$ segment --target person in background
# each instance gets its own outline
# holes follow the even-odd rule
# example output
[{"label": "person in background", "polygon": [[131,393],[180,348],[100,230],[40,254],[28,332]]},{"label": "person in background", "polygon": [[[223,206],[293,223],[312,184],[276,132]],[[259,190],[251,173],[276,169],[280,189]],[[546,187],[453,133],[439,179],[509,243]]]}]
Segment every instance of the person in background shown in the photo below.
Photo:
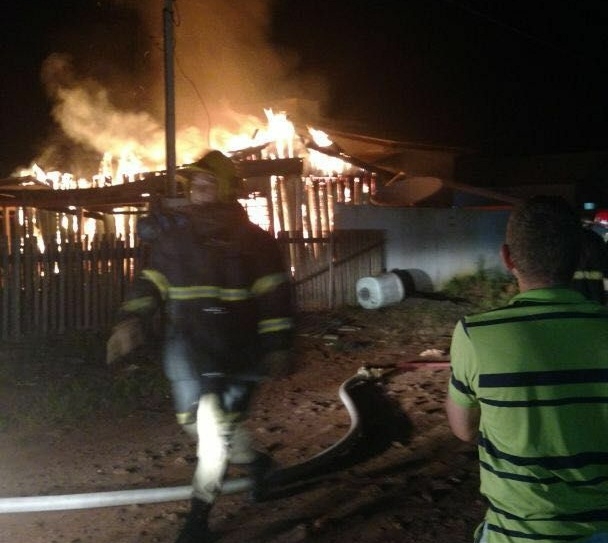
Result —
[{"label": "person in background", "polygon": [[456,437],[477,445],[480,464],[480,491],[489,503],[485,518],[476,531],[475,541],[486,543],[520,543],[536,541],[547,543],[608,541],[608,308],[589,300],[569,286],[578,261],[581,242],[580,218],[564,199],[551,196],[536,196],[517,205],[510,215],[501,254],[505,266],[516,278],[520,292],[505,307],[465,317],[455,326],[451,347],[451,375],[446,403],[448,422]]},{"label": "person in background", "polygon": [[587,298],[594,300],[603,305],[608,305],[608,246],[597,232],[586,225],[583,225],[581,253],[578,265],[573,277],[572,283],[572,287],[584,294]]},{"label": "person in background", "polygon": [[589,225],[590,229],[591,229],[601,236],[604,242],[608,243],[608,209],[603,209],[597,211],[594,216],[592,224]]},{"label": "person in background", "polygon": [[[218,151],[211,151],[192,167],[177,171],[179,178],[189,185],[189,199],[175,199],[164,208],[139,220],[137,234],[150,247],[147,263],[136,281],[132,293],[120,308],[118,322],[107,344],[108,364],[134,349],[145,337],[141,325],[160,320],[162,331],[162,357],[165,374],[171,383],[178,423],[197,440],[197,463],[192,482],[193,492],[190,512],[176,543],[210,541],[209,514],[218,495],[229,463],[248,464],[253,482],[259,484],[271,463],[270,458],[252,449],[244,425],[258,382],[268,377],[282,377],[291,371],[294,310],[291,285],[279,246],[274,237],[249,221],[246,212],[238,202],[240,183],[231,160]],[[263,489],[253,486],[253,497],[259,496]]]}]

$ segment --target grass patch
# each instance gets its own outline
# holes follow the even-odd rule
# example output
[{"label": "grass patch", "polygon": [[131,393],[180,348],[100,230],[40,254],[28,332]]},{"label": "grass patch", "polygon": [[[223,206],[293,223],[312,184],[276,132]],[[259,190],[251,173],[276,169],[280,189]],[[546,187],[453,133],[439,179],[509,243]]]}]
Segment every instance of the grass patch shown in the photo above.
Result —
[{"label": "grass patch", "polygon": [[40,425],[71,426],[99,417],[121,417],[141,409],[172,409],[168,404],[170,391],[159,360],[150,352],[137,352],[117,368],[109,368],[105,363],[105,336],[83,332],[47,339],[0,346],[0,432],[14,425],[32,427]]},{"label": "grass patch", "polygon": [[451,297],[466,299],[480,310],[488,309],[505,305],[518,291],[517,283],[512,276],[500,272],[487,270],[480,268],[476,273],[459,275],[451,279],[444,287],[442,292]]}]

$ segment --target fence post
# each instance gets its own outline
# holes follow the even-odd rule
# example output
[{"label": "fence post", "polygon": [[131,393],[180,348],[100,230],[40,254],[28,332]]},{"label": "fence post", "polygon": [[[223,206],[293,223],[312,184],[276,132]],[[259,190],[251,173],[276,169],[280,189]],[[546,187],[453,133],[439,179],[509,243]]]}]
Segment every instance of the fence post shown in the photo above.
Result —
[{"label": "fence post", "polygon": [[328,303],[329,309],[334,309],[334,290],[335,274],[334,265],[335,235],[333,231],[330,231],[329,235],[328,248]]},{"label": "fence post", "polygon": [[11,243],[12,249],[12,256],[9,275],[11,279],[10,284],[11,295],[10,296],[10,320],[13,325],[11,335],[14,339],[18,339],[21,335],[21,273],[21,245],[18,237],[14,236]]},{"label": "fence post", "polygon": [[10,258],[9,251],[10,245],[8,237],[9,236],[3,235],[1,239],[2,265],[2,339],[8,339],[10,332],[10,326],[9,305],[11,287],[10,278]]}]

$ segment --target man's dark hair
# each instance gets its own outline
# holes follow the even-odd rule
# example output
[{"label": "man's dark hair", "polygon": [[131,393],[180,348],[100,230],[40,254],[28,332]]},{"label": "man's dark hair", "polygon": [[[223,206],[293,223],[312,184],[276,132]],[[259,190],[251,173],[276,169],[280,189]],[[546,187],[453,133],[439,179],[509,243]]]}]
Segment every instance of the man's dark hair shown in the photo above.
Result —
[{"label": "man's dark hair", "polygon": [[554,285],[569,283],[577,266],[581,243],[582,228],[580,219],[574,209],[562,197],[542,195],[532,197],[517,205],[511,214],[507,225],[506,240],[514,264],[518,271],[527,279]]}]

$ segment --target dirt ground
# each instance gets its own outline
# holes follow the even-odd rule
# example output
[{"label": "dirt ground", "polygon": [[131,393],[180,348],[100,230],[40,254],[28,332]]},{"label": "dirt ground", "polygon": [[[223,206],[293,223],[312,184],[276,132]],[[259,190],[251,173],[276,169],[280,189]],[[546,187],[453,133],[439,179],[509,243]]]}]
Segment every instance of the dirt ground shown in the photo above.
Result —
[{"label": "dirt ground", "polygon": [[[463,543],[472,541],[472,533],[483,514],[484,504],[478,493],[478,470],[475,448],[457,441],[448,430],[443,408],[449,368],[424,367],[413,371],[380,372],[385,377],[365,378],[359,371],[368,366],[388,366],[406,361],[446,360],[452,328],[459,317],[472,309],[466,304],[412,297],[396,305],[371,311],[359,308],[303,315],[299,318],[297,346],[298,368],[290,377],[262,385],[248,426],[261,449],[273,455],[280,469],[297,476],[276,484],[266,502],[252,503],[246,491],[232,490],[221,495],[211,515],[211,525],[221,543],[365,542]],[[9,417],[0,415],[0,504],[8,498],[65,495],[135,489],[182,487],[189,484],[195,461],[195,446],[176,424],[168,396],[118,417],[114,415],[83,416],[76,424],[12,424]],[[188,499],[158,503],[132,504],[85,509],[7,513],[0,512],[0,543],[139,543],[174,542],[188,510]],[[44,365],[45,371],[19,370],[19,349],[4,349],[0,352],[2,365],[17,365],[13,371],[0,373],[0,406],[5,413],[10,409],[29,410],[55,379],[107,370],[100,360],[83,360],[65,353]],[[241,480],[243,474],[231,468],[229,481]],[[354,422],[349,405],[357,404]]]}]

